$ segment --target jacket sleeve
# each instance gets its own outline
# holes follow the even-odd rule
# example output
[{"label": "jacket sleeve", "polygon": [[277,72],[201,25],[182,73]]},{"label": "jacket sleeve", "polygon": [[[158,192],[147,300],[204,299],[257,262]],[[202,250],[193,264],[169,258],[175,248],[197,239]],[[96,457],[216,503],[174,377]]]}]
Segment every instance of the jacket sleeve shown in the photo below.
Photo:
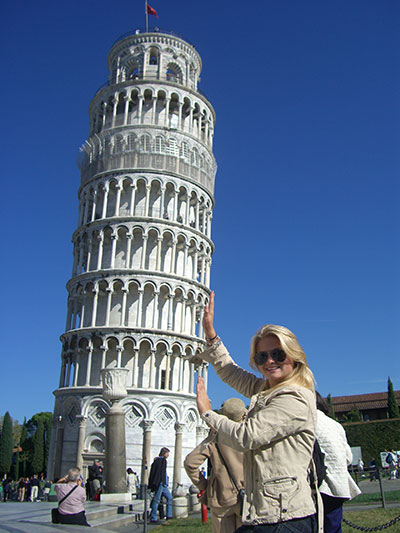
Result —
[{"label": "jacket sleeve", "polygon": [[206,490],[207,486],[207,480],[200,472],[199,468],[204,461],[210,457],[210,449],[209,451],[210,438],[208,437],[203,441],[193,450],[186,457],[184,461],[184,467],[187,474],[192,482],[198,489],[202,490]]},{"label": "jacket sleeve", "polygon": [[248,399],[265,388],[266,382],[263,378],[257,378],[254,374],[243,369],[236,364],[230,356],[228,351],[222,343],[214,349],[213,347],[195,356],[211,363],[219,377],[226,383]]},{"label": "jacket sleeve", "polygon": [[231,420],[210,410],[204,413],[202,417],[218,434],[218,441],[240,451],[254,450],[271,444],[279,440],[300,432],[308,422],[310,418],[310,409],[312,392],[307,390],[283,388],[266,400],[265,405],[253,415],[249,415],[245,421],[238,423]]}]

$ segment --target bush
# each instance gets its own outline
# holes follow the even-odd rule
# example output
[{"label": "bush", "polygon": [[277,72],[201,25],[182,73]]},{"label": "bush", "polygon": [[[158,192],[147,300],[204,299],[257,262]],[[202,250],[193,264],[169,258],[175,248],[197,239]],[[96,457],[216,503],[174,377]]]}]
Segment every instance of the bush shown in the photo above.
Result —
[{"label": "bush", "polygon": [[379,465],[380,452],[388,450],[393,448],[400,449],[400,419],[390,419],[388,420],[380,420],[364,422],[350,423],[344,423],[343,425],[346,432],[348,441],[350,446],[361,446],[363,458],[366,463],[374,459],[378,460]]}]

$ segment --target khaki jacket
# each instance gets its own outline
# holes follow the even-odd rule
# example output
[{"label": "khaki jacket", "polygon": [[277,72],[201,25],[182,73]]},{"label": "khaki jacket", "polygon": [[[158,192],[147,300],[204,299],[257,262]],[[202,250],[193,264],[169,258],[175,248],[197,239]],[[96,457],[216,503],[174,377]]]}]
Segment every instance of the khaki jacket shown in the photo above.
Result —
[{"label": "khaki jacket", "polygon": [[251,402],[245,421],[237,423],[210,410],[204,413],[202,417],[208,425],[217,431],[219,442],[230,446],[236,450],[244,452],[245,502],[242,519],[244,524],[276,523],[293,519],[306,517],[315,513],[315,507],[308,476],[315,436],[316,418],[316,406],[314,393],[306,388],[289,384],[270,391],[266,389],[266,381],[238,367],[230,357],[225,345],[221,344],[200,354],[201,358],[213,364],[214,368],[221,379],[244,396],[251,397]]},{"label": "khaki jacket", "polygon": [[[199,444],[194,450],[187,455],[184,462],[184,466],[187,473],[192,482],[198,489],[206,491],[206,502],[209,507],[218,510],[219,508],[232,506],[236,504],[238,500],[238,492],[221,459],[216,446],[217,440],[217,434],[211,430],[206,439]],[[223,457],[236,484],[238,489],[244,488],[243,473],[243,453],[223,444],[218,443],[218,447]],[[212,469],[208,480],[200,473],[199,467],[204,463],[207,458],[211,461]]]}]

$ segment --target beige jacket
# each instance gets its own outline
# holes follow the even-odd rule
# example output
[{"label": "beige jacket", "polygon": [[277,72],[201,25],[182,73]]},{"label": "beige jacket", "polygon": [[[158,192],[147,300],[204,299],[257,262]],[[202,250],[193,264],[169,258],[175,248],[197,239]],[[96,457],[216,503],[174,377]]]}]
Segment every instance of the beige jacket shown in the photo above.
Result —
[{"label": "beige jacket", "polygon": [[[199,444],[193,451],[189,453],[185,459],[184,464],[185,469],[189,477],[195,486],[201,490],[205,490],[207,497],[207,505],[216,510],[223,507],[227,507],[235,505],[238,500],[238,492],[221,459],[216,446],[217,440],[217,434],[211,430],[206,439]],[[243,453],[223,444],[218,443],[218,447],[235,482],[238,489],[244,488],[243,473]],[[212,469],[208,479],[204,478],[199,469],[206,459],[210,459],[212,465]]]},{"label": "beige jacket", "polygon": [[315,507],[311,489],[308,480],[308,474],[315,436],[316,418],[316,408],[314,392],[303,387],[292,385],[283,386],[270,392],[265,389],[266,381],[238,367],[230,357],[225,346],[221,344],[200,354],[201,358],[211,363],[222,380],[243,395],[252,398],[246,419],[242,423],[237,423],[210,410],[201,415],[207,424],[216,430],[220,442],[244,453],[244,470],[246,498],[242,519],[245,524],[275,523],[292,519],[306,517],[315,513]]}]

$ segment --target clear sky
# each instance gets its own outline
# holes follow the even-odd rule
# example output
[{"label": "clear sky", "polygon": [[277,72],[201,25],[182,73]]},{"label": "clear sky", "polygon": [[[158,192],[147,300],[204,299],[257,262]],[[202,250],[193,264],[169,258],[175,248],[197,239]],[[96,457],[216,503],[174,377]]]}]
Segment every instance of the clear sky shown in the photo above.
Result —
[{"label": "clear sky", "polygon": [[[216,329],[240,365],[247,366],[250,336],[264,323],[283,324],[293,330],[304,348],[322,394],[341,395],[384,391],[389,374],[396,389],[400,388],[399,328],[400,274],[399,239],[399,147],[400,103],[399,48],[400,2],[396,0],[265,0],[260,2],[156,0],[150,1],[160,18],[149,17],[162,30],[172,30],[195,45],[203,60],[202,87],[217,113],[214,152],[218,163],[212,236],[216,248],[213,258],[211,283],[216,293]],[[106,56],[114,41],[127,31],[145,27],[144,2],[68,0],[33,2],[18,0],[4,4],[1,27],[2,75],[1,91],[3,200],[2,217],[2,340],[0,416],[7,410],[19,420],[53,408],[53,390],[58,386],[61,345],[59,339],[65,328],[67,291],[64,286],[72,274],[72,234],[77,224],[79,175],[76,163],[78,149],[88,136],[88,106],[98,87],[107,80]],[[210,372],[209,391],[215,408],[234,393]]]}]

